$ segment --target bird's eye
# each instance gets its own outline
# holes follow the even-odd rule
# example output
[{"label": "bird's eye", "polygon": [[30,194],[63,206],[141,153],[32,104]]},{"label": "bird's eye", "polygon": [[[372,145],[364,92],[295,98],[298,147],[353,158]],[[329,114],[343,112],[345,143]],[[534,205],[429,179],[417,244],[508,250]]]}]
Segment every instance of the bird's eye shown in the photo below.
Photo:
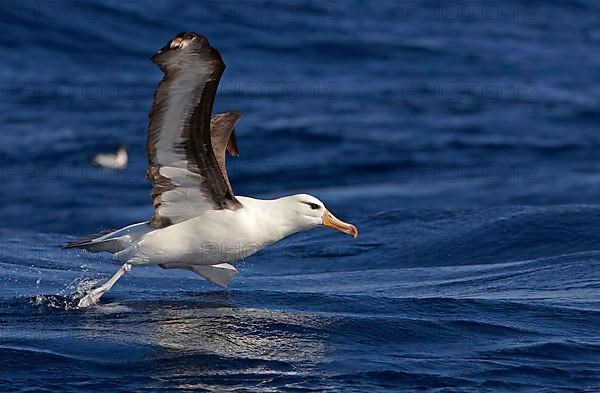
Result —
[{"label": "bird's eye", "polygon": [[317,203],[307,202],[301,202],[307,205],[313,210],[315,210],[320,209],[320,205],[316,204]]}]

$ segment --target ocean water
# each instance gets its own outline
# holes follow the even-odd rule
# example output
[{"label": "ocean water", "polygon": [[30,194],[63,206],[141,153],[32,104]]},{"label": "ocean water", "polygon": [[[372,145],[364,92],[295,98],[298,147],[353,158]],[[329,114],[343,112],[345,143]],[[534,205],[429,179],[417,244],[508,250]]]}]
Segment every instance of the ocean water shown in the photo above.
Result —
[{"label": "ocean water", "polygon": [[[600,71],[600,5],[592,0],[510,1],[256,1],[226,2],[158,1],[145,3],[97,0],[86,2],[1,2],[0,131],[0,391],[148,391],[367,392],[390,391],[483,392],[499,391],[600,392]],[[241,156],[228,162],[234,193],[266,199],[304,191],[322,199],[334,214],[359,226],[358,240],[323,229],[295,235],[238,264],[241,273],[226,290],[217,289],[190,273],[135,267],[95,307],[76,309],[78,295],[109,277],[120,266],[108,256],[60,249],[61,244],[84,235],[149,219],[152,212],[148,184],[144,181],[147,114],[160,72],[147,58],[178,32],[190,30],[206,35],[227,63],[214,111],[239,110],[244,114],[237,131]],[[130,167],[118,173],[88,166],[89,155],[113,150],[120,142],[129,145]]]}]

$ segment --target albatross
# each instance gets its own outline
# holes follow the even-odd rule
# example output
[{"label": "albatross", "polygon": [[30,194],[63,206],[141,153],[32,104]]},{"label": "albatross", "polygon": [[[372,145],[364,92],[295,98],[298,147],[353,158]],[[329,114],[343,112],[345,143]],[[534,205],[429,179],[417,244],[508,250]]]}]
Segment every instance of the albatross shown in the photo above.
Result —
[{"label": "albatross", "polygon": [[318,198],[306,194],[294,195],[272,200],[264,200],[234,195],[226,170],[226,153],[237,157],[238,151],[235,134],[235,127],[241,116],[238,112],[229,112],[212,116],[213,105],[218,85],[225,68],[221,55],[204,36],[188,31],[177,35],[150,58],[164,73],[155,93],[149,119],[146,149],[148,164],[146,177],[152,184],[151,197],[154,209],[151,219],[112,232],[93,235],[81,240],[67,243],[64,248],[76,248],[94,252],[108,252],[124,264],[107,282],[91,291],[79,300],[78,307],[86,307],[96,303],[117,281],[122,275],[137,265],[157,265],[164,269],[184,269],[194,272],[216,286],[225,287],[238,272],[232,263],[241,260],[290,235],[321,226],[332,228],[357,238],[357,227],[335,217]]}]

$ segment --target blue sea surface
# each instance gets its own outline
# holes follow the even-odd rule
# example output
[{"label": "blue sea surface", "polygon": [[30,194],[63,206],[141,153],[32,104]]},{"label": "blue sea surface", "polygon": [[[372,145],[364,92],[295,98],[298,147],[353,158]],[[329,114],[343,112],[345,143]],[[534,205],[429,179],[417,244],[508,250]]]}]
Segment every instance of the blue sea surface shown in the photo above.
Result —
[{"label": "blue sea surface", "polygon": [[[82,1],[0,2],[0,183],[0,390],[24,392],[133,391],[334,392],[426,391],[445,392],[599,392],[600,380],[600,3],[591,0],[491,1],[176,1],[135,2],[103,0]],[[150,185],[144,180],[147,115],[161,73],[148,57],[180,31],[195,31],[208,37],[227,63],[214,111],[239,110],[244,114],[236,130],[241,157],[228,160],[230,178],[235,194],[268,199],[301,192],[318,196],[334,214],[359,226],[358,240],[323,228],[295,235],[237,264],[241,273],[227,289],[217,289],[190,272],[135,266],[94,308],[76,309],[76,296],[109,278],[120,266],[107,255],[60,249],[61,244],[85,235],[151,218]],[[90,167],[88,160],[94,153],[111,151],[124,142],[130,147],[129,169],[117,172]]]}]

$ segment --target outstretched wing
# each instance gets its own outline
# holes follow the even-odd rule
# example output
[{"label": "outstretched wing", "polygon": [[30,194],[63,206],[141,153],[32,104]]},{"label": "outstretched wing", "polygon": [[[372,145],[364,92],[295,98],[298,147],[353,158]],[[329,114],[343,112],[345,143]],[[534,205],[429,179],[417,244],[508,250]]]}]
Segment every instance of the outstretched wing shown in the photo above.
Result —
[{"label": "outstretched wing", "polygon": [[[155,93],[154,100],[149,116],[147,147],[148,167],[147,177],[153,184],[152,196],[154,208],[154,215],[150,225],[154,227],[163,227],[192,218],[209,209],[238,209],[242,206],[233,193],[226,174],[224,153],[233,133],[233,127],[240,114],[232,113],[217,116],[211,122],[211,115],[217,88],[225,66],[218,51],[210,46],[206,37],[193,33],[180,33],[152,57],[152,61],[159,66],[164,75]],[[211,136],[211,125],[214,130],[218,130],[214,141]]]}]

